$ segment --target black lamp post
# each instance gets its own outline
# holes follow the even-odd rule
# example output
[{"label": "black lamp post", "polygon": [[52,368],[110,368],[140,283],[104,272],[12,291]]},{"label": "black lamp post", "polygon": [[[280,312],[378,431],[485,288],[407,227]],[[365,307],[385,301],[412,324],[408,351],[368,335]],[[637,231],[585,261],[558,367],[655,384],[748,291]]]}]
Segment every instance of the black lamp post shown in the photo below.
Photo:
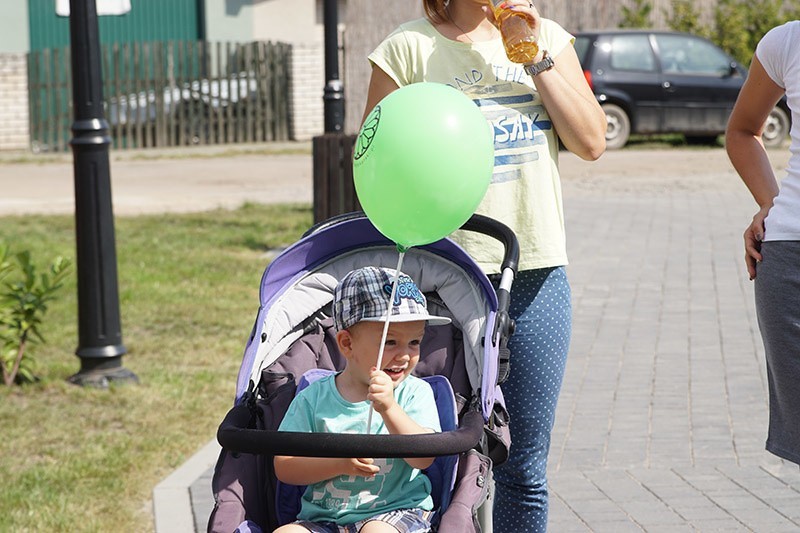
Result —
[{"label": "black lamp post", "polygon": [[352,151],[356,135],[344,135],[345,103],[343,85],[339,77],[338,16],[338,7],[337,0],[324,0],[323,8],[324,34],[325,74],[326,83],[323,94],[324,112],[324,134],[315,136],[312,143],[313,159],[313,200],[314,222],[320,222],[335,215],[359,209],[353,184],[352,163]]},{"label": "black lamp post", "polygon": [[343,133],[345,108],[344,93],[343,85],[339,77],[338,16],[338,0],[325,0],[323,6],[324,36],[325,72],[326,83],[323,96],[324,104],[324,125],[326,133]]},{"label": "black lamp post", "polygon": [[79,345],[75,352],[82,362],[79,372],[69,378],[70,382],[80,385],[107,387],[110,381],[138,382],[137,376],[122,366],[122,357],[127,351],[122,343],[117,280],[114,225],[110,181],[109,148],[111,141],[108,124],[104,117],[98,20],[95,0],[70,0],[70,27],[74,122],[72,126],[73,136],[71,142],[74,164],[75,212],[76,229]]}]

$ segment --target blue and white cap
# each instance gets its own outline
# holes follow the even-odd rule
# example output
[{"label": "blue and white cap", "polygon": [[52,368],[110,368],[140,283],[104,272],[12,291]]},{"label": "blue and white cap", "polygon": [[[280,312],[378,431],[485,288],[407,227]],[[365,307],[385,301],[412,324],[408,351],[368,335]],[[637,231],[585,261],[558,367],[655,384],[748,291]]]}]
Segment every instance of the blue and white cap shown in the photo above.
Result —
[{"label": "blue and white cap", "polygon": [[411,278],[402,272],[399,273],[394,301],[390,306],[390,300],[395,273],[395,269],[368,266],[351,271],[343,278],[335,288],[333,309],[334,321],[337,330],[347,329],[361,321],[383,322],[387,320],[393,322],[427,321],[430,325],[443,325],[451,322],[450,318],[430,315],[427,310],[425,297]]}]

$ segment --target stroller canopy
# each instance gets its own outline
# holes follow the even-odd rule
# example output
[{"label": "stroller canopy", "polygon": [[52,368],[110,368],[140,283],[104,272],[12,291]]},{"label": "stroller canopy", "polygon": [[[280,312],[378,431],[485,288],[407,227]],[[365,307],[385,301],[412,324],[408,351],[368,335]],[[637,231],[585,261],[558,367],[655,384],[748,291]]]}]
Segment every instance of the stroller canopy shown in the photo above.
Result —
[{"label": "stroller canopy", "polygon": [[[348,271],[367,265],[396,268],[399,256],[396,246],[379,233],[366,217],[348,219],[319,229],[290,246],[270,264],[263,275],[260,290],[260,309],[245,351],[237,382],[236,401],[240,401],[251,383],[258,383],[261,370],[273,363],[296,341],[302,337],[308,322],[330,317],[334,287]],[[481,391],[481,407],[484,420],[488,420],[497,392],[497,347],[490,339],[498,306],[497,297],[489,280],[467,253],[448,238],[426,246],[407,250],[400,269],[413,278],[423,293],[435,293],[446,308],[432,310],[450,317],[463,334],[465,363],[472,391]]]}]

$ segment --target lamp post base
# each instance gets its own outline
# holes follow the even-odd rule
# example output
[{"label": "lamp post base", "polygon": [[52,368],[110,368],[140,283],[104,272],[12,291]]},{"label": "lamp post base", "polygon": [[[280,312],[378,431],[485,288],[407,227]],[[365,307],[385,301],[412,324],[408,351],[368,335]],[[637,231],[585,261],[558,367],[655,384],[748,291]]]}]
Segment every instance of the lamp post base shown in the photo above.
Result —
[{"label": "lamp post base", "polygon": [[67,379],[68,382],[79,386],[105,389],[109,388],[111,383],[124,384],[139,384],[139,379],[135,374],[121,365],[121,356],[111,358],[94,360],[85,358],[81,360],[82,365],[80,371]]}]

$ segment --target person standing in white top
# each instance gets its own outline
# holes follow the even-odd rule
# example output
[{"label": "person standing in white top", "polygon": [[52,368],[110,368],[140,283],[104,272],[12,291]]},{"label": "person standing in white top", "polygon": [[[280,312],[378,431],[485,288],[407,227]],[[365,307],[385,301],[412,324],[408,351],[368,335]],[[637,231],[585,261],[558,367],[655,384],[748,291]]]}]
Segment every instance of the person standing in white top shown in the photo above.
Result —
[{"label": "person standing in white top", "polygon": [[[800,22],[796,20],[774,28],[765,35],[757,46],[747,79],[739,94],[726,131],[726,149],[731,162],[760,208],[744,233],[745,261],[750,280],[755,280],[755,297],[759,326],[764,344],[768,372],[770,416],[766,450],[782,458],[800,465],[800,330],[800,188]],[[792,124],[790,132],[790,160],[780,188],[761,139],[766,117],[784,94],[791,112]]]}]

